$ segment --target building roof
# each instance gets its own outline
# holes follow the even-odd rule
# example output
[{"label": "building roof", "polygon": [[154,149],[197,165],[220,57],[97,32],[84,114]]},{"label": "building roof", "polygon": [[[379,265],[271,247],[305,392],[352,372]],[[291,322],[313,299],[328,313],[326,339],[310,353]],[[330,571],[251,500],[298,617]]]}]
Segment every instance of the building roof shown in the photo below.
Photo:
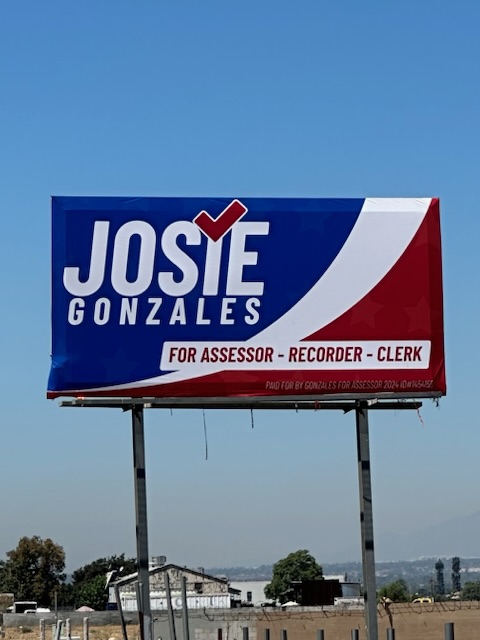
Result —
[{"label": "building roof", "polygon": [[[149,568],[149,575],[165,572],[169,569],[173,569],[212,581],[228,585],[230,581],[225,577],[217,577],[186,567],[184,567],[171,563],[160,566],[152,567]],[[137,580],[138,572],[120,578],[113,583],[117,585],[121,586]],[[240,590],[231,589],[231,591],[240,593]]]}]

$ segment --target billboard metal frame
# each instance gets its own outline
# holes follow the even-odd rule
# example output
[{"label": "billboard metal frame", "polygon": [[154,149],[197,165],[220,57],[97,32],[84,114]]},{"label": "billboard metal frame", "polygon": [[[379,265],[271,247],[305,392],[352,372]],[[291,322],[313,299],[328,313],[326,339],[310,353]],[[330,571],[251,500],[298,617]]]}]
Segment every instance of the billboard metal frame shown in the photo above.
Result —
[{"label": "billboard metal frame", "polygon": [[149,198],[60,196],[52,199],[52,360],[46,397],[124,398],[129,397],[236,398],[240,401],[257,397],[338,400],[439,397],[446,394],[443,315],[440,215],[439,198],[241,198]]},{"label": "billboard metal frame", "polygon": [[141,640],[153,640],[153,624],[150,600],[148,532],[144,424],[144,409],[240,409],[261,410],[336,410],[345,413],[355,411],[356,423],[357,456],[359,491],[362,561],[365,607],[366,640],[378,640],[373,518],[370,454],[369,410],[419,410],[422,405],[420,401],[412,400],[382,401],[376,398],[336,401],[326,401],[323,396],[321,400],[262,398],[247,399],[227,398],[80,398],[60,401],[60,407],[81,408],[114,408],[132,412],[132,422],[134,486],[135,494],[136,538],[139,590],[138,604],[140,635]]}]

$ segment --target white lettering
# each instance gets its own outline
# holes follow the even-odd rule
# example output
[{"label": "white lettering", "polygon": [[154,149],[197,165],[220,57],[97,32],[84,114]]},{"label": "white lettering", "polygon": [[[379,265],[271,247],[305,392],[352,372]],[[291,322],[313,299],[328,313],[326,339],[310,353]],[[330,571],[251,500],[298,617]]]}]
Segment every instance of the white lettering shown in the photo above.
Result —
[{"label": "white lettering", "polygon": [[89,273],[87,280],[83,282],[80,281],[80,268],[69,266],[64,268],[63,277],[63,283],[66,289],[71,295],[85,297],[93,294],[100,288],[104,281],[109,225],[109,221],[96,221],[94,225],[91,255]]},{"label": "white lettering", "polygon": [[84,318],[85,301],[81,298],[74,298],[69,302],[68,319],[69,324],[73,325],[77,325],[81,324]]},{"label": "white lettering", "polygon": [[119,324],[122,325],[128,324],[132,325],[136,324],[136,320],[138,307],[138,298],[122,298],[121,302],[120,317]]},{"label": "white lettering", "polygon": [[227,295],[239,295],[262,296],[264,289],[264,282],[245,282],[242,280],[243,276],[243,267],[250,265],[257,265],[258,251],[245,251],[245,243],[247,235],[268,235],[269,231],[269,222],[239,222],[232,228],[231,237],[231,241],[226,290]]},{"label": "white lettering", "polygon": [[159,325],[161,321],[160,322],[160,318],[155,318],[156,314],[160,308],[163,300],[162,298],[149,298],[148,303],[152,305],[152,307],[147,317],[146,325]]},{"label": "white lettering", "polygon": [[208,318],[204,318],[204,314],[205,298],[199,298],[198,303],[197,309],[196,324],[199,325],[210,325],[212,321]]},{"label": "white lettering", "polygon": [[[112,266],[112,284],[115,290],[122,296],[137,296],[143,293],[149,286],[152,280],[154,264],[156,241],[155,231],[151,225],[142,221],[131,221],[124,224],[118,231],[115,238]],[[140,236],[140,246],[136,279],[131,282],[127,280],[127,271],[131,240],[134,235]]]},{"label": "white lettering", "polygon": [[224,298],[222,301],[220,323],[222,325],[231,325],[235,323],[234,318],[228,317],[233,313],[233,309],[229,305],[236,303],[236,298]]},{"label": "white lettering", "polygon": [[110,316],[111,304],[110,300],[106,298],[100,298],[95,302],[94,313],[94,320],[95,324],[100,325],[105,325],[108,321]]},{"label": "white lettering", "polygon": [[209,295],[214,296],[218,294],[220,273],[220,268],[223,242],[223,238],[215,242],[209,239],[207,245],[205,269],[203,291],[203,295]]},{"label": "white lettering", "polygon": [[182,325],[186,325],[186,316],[185,303],[183,298],[177,298],[174,305],[170,319],[169,324],[173,325],[178,323]]},{"label": "white lettering", "polygon": [[257,323],[259,319],[259,313],[256,308],[260,307],[260,300],[257,298],[249,298],[246,302],[246,311],[251,315],[246,315],[244,318],[246,324],[253,325]]},{"label": "white lettering", "polygon": [[168,226],[162,235],[161,244],[162,249],[166,257],[183,272],[183,278],[178,282],[175,281],[173,272],[160,272],[158,275],[158,282],[161,289],[169,296],[182,296],[188,294],[195,286],[198,280],[198,268],[194,261],[177,245],[177,240],[180,235],[185,236],[187,245],[199,245],[201,242],[201,233],[199,228],[195,224],[185,221],[177,221]]}]

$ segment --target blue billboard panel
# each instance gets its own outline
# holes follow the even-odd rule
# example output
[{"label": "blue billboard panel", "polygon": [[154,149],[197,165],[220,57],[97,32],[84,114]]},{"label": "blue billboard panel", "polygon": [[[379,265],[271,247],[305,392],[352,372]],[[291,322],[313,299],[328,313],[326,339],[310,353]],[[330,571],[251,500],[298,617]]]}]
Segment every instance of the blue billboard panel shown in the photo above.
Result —
[{"label": "blue billboard panel", "polygon": [[[67,396],[138,397],[219,397],[234,396],[346,394],[439,395],[445,392],[439,220],[438,199],[130,198],[120,197],[54,197],[52,203],[52,363],[47,397]],[[436,319],[424,318],[414,332],[405,317],[405,307],[418,304],[425,299]],[[384,280],[395,282],[402,275],[417,273],[415,282],[390,292]],[[369,312],[369,300],[380,300],[384,311]],[[421,240],[426,233],[430,242],[422,249]],[[420,277],[434,272],[434,279]]]}]

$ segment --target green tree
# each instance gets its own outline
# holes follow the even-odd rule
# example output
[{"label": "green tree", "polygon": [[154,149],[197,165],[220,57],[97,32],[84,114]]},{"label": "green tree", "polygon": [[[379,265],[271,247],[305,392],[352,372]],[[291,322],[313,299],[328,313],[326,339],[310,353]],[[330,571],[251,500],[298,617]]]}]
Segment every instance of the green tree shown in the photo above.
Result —
[{"label": "green tree", "polygon": [[82,583],[88,581],[102,574],[105,579],[107,572],[114,570],[118,571],[122,570],[122,573],[127,575],[136,571],[136,559],[125,559],[125,554],[121,554],[108,557],[100,558],[88,564],[81,567],[73,572],[72,577],[72,583],[75,588]]},{"label": "green tree", "polygon": [[106,589],[106,576],[109,571],[116,571],[124,575],[130,574],[136,572],[136,561],[133,559],[126,559],[124,554],[98,559],[80,568],[73,572],[72,577],[73,599],[76,606],[89,606],[97,610],[101,610],[105,609],[108,599],[108,592]]},{"label": "green tree", "polygon": [[462,600],[473,601],[480,601],[480,582],[476,581],[475,582],[471,581],[465,583],[461,592],[461,596]]},{"label": "green tree", "polygon": [[6,581],[7,575],[5,565],[5,561],[1,560],[0,561],[0,592],[4,592],[7,591],[7,579]]},{"label": "green tree", "polygon": [[285,558],[278,561],[273,567],[272,581],[265,588],[265,594],[267,598],[280,601],[282,603],[286,602],[292,594],[292,582],[297,581],[306,580],[323,579],[323,574],[322,567],[318,564],[313,556],[306,550],[300,550],[291,553]]},{"label": "green tree", "polygon": [[16,548],[8,552],[6,561],[0,569],[0,577],[3,590],[14,593],[16,600],[32,600],[37,601],[39,605],[48,606],[53,602],[55,590],[64,582],[65,554],[63,548],[49,538],[43,539],[38,536],[21,538]]},{"label": "green tree", "polygon": [[75,592],[75,601],[78,606],[88,606],[98,611],[105,610],[108,600],[108,591],[105,587],[106,583],[104,575],[98,575],[95,577],[82,583]]},{"label": "green tree", "polygon": [[57,590],[57,603],[58,607],[63,608],[70,608],[74,606],[75,602],[73,592],[73,587],[70,583],[68,584],[61,584]]},{"label": "green tree", "polygon": [[379,598],[389,598],[393,602],[407,602],[411,600],[411,596],[406,583],[403,579],[400,579],[384,585],[379,591],[378,594]]}]

